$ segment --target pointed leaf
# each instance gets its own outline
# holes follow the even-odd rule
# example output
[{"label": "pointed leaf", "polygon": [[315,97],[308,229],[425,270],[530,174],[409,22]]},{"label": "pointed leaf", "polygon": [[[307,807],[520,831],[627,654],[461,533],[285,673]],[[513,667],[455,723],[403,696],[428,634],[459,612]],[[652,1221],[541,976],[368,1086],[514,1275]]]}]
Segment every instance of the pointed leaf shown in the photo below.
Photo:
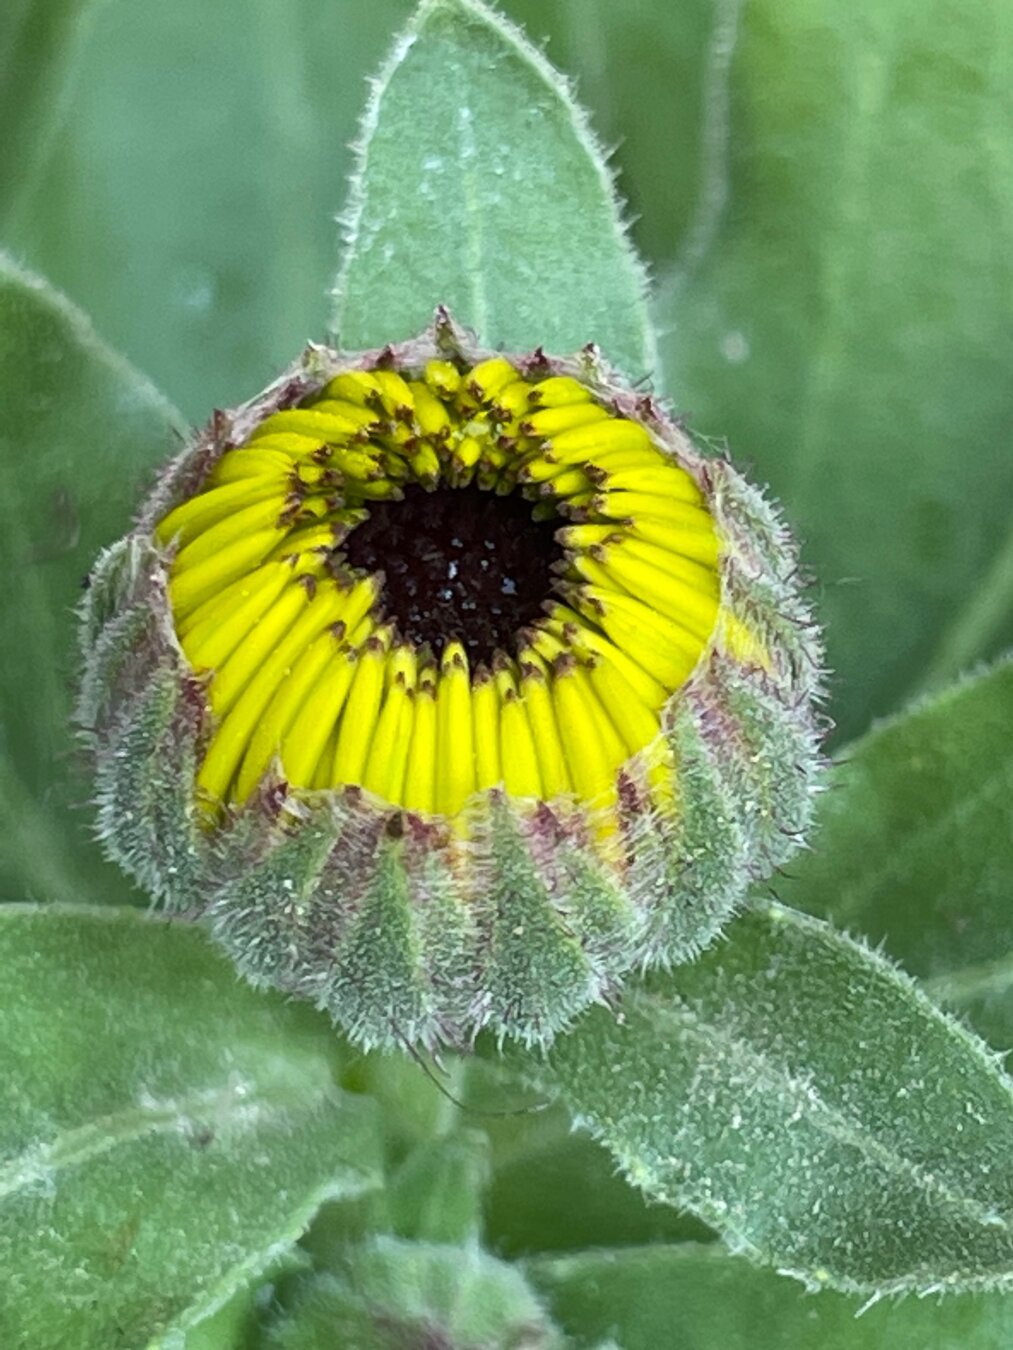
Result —
[{"label": "pointed leaf", "polygon": [[214,1310],[271,1266],[300,1234],[323,1199],[364,1190],[379,1181],[378,1120],[371,1102],[341,1094],[333,1085],[335,1038],[323,1019],[243,986],[196,928],[147,919],[134,910],[8,906],[0,911],[0,967],[4,972],[0,1014],[0,1267],[0,1345],[86,1349],[173,1343],[172,1336]]},{"label": "pointed leaf", "polygon": [[517,30],[479,0],[424,0],[378,77],[365,115],[346,225],[345,253],[337,284],[334,329],[345,348],[368,347],[411,336],[426,325],[440,302],[492,345],[568,353],[593,340],[632,379],[654,370],[655,358],[644,297],[644,275],[625,236],[604,159],[563,80]]},{"label": "pointed leaf", "polygon": [[695,963],[629,988],[618,1013],[598,1009],[553,1045],[543,1066],[530,1054],[523,1061],[536,1080],[556,1084],[575,1118],[606,1144],[627,1173],[649,1196],[693,1209],[738,1249],[811,1282],[858,1292],[916,1289],[985,1289],[1013,1282],[1013,1088],[983,1045],[930,1004],[913,982],[878,956],[818,921],[773,904],[745,915],[728,930],[728,940]]},{"label": "pointed leaf", "polygon": [[952,1295],[946,1298],[884,1302],[862,1312],[862,1299],[825,1290],[813,1296],[785,1277],[754,1267],[716,1245],[685,1244],[613,1251],[599,1251],[528,1261],[523,1268],[528,1278],[547,1300],[554,1317],[574,1339],[576,1350],[596,1345],[610,1335],[626,1350],[656,1350],[671,1343],[672,1327],[679,1327],[679,1345],[699,1350],[871,1350],[1004,1350],[1013,1340],[1013,1302],[1007,1294]]},{"label": "pointed leaf", "polygon": [[880,726],[845,751],[821,802],[812,851],[792,863],[791,876],[778,883],[780,897],[882,942],[909,972],[929,981],[931,990],[972,1016],[976,1028],[1003,1050],[1013,1043],[1013,833],[1009,803],[1013,794],[1013,659],[962,682]]},{"label": "pointed leaf", "polygon": [[[1009,430],[1013,413],[1013,326],[1009,321],[1013,250],[1013,9],[1001,0],[936,0],[921,7],[862,0],[815,15],[811,0],[732,0],[715,8],[739,16],[729,35],[725,85],[707,106],[712,192],[702,194],[695,234],[700,244],[685,254],[658,314],[669,387],[703,432],[728,439],[733,452],[756,466],[790,510],[822,588],[838,722],[847,737],[863,732],[872,716],[892,711],[920,677],[945,624],[955,620],[966,598],[1008,544],[1013,475]],[[992,654],[1013,635],[1010,625],[982,632],[990,650],[970,650],[970,659]]]},{"label": "pointed leaf", "polygon": [[426,1242],[464,1244],[478,1240],[481,1229],[481,1195],[488,1178],[488,1138],[479,1130],[460,1130],[442,1139],[418,1145],[389,1177],[388,1196],[391,1231],[403,1237]]},{"label": "pointed leaf", "polygon": [[141,376],[101,343],[85,317],[43,282],[0,254],[0,392],[4,410],[0,428],[0,569],[8,585],[0,659],[3,753],[0,775],[0,875],[7,893],[72,901],[129,893],[116,870],[104,864],[89,838],[88,814],[78,808],[87,795],[86,779],[74,773],[74,746],[68,721],[78,662],[74,609],[95,554],[127,529],[141,484],[176,445],[183,426],[177,414]]},{"label": "pointed leaf", "polygon": [[698,197],[705,188],[701,135],[709,129],[703,115],[714,95],[731,26],[725,7],[716,4],[616,5],[613,0],[510,0],[506,8],[536,46],[543,46],[553,63],[574,76],[582,104],[591,110],[593,123],[607,146],[616,145],[615,161],[621,168],[621,186],[634,211],[633,233],[644,255],[661,265],[675,256],[691,222]]}]

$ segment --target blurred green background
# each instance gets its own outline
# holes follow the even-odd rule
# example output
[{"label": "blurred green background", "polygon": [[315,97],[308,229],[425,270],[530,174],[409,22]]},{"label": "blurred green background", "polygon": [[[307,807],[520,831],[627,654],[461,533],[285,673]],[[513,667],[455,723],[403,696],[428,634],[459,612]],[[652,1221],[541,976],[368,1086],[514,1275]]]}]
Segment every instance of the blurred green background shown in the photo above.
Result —
[{"label": "blurred green background", "polygon": [[[848,737],[934,679],[948,676],[1013,639],[1013,454],[1013,5],[996,0],[621,0],[511,0],[503,5],[570,75],[614,157],[636,239],[654,274],[662,361],[653,378],[701,433],[729,444],[736,459],[772,486],[802,536],[828,628],[834,715]],[[256,391],[310,338],[325,335],[345,178],[366,80],[413,6],[406,0],[95,0],[6,0],[0,22],[0,241],[90,313],[100,333],[154,379],[193,422]]]}]

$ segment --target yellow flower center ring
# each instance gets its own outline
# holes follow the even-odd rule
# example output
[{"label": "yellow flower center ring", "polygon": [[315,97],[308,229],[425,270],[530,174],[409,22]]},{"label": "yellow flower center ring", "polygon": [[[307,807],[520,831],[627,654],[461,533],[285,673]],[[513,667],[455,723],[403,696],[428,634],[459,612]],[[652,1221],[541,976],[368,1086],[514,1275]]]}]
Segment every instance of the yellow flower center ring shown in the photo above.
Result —
[{"label": "yellow flower center ring", "polygon": [[715,628],[719,607],[718,536],[697,481],[636,422],[571,375],[527,373],[496,356],[476,364],[433,359],[414,369],[355,369],[336,375],[316,394],[261,421],[244,443],[226,448],[199,492],[163,516],[156,537],[173,550],[168,592],[177,636],[192,669],[205,675],[214,724],[196,779],[201,797],[213,813],[224,803],[243,804],[272,771],[294,788],[329,789],[354,785],[408,812],[456,817],[474,794],[500,786],[513,797],[611,807],[621,766],[657,742],[663,709],[696,666]]}]

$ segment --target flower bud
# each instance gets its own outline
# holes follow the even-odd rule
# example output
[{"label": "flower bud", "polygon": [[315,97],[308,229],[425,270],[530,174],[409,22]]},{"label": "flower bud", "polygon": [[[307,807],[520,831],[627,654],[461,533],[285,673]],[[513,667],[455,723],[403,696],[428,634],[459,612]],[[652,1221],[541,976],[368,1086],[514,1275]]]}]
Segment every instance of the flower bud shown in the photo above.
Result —
[{"label": "flower bud", "polygon": [[817,767],[820,640],[798,586],[796,550],[776,510],[722,458],[704,458],[654,400],[623,387],[590,347],[573,360],[483,352],[441,311],[432,330],[405,344],[350,357],[314,345],[284,377],[241,409],[217,415],[158,482],[133,532],[98,560],[82,612],[84,669],[78,714],[94,752],[100,832],[108,850],[166,909],[204,920],[247,978],[313,1001],[361,1045],[468,1043],[480,1029],[545,1043],[588,1004],[610,997],[630,969],[689,960],[718,934],[753,880],[764,877],[797,847],[809,822]]}]

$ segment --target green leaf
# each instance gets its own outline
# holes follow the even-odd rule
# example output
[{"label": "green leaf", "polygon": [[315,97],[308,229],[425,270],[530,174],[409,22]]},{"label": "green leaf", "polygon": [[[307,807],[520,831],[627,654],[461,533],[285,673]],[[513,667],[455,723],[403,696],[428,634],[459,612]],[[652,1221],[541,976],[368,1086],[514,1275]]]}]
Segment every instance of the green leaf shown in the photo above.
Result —
[{"label": "green leaf", "polygon": [[[310,1270],[311,1263],[301,1245],[286,1250],[268,1267],[257,1273],[256,1282],[239,1288],[221,1307],[186,1330],[178,1344],[178,1350],[260,1350],[262,1344],[260,1335],[261,1315],[266,1303],[273,1298],[279,1282]],[[170,1340],[169,1350],[177,1350]]]},{"label": "green leaf", "polygon": [[481,1131],[460,1129],[440,1139],[416,1145],[401,1162],[389,1168],[384,1190],[328,1205],[321,1210],[302,1243],[317,1268],[329,1268],[340,1262],[347,1246],[383,1234],[422,1242],[464,1244],[478,1241],[481,1235],[482,1195],[488,1174],[488,1139]]},{"label": "green leaf", "polygon": [[[334,273],[334,215],[341,207],[365,80],[410,10],[409,0],[373,0],[368,6],[320,5],[317,0],[222,0],[179,0],[171,7],[101,0],[86,27],[75,79],[56,102],[61,121],[46,166],[24,202],[8,244],[88,310],[101,332],[157,379],[194,421],[252,394],[327,325],[326,279]],[[624,168],[623,187],[638,215],[635,234],[651,257],[664,263],[681,236],[700,175],[697,110],[704,96],[709,64],[701,58],[712,18],[704,5],[623,8],[599,0],[515,0],[507,6],[514,18],[529,21],[532,38],[552,34],[552,50],[580,79],[581,95]],[[45,85],[33,63],[17,68],[21,84]],[[34,0],[41,14],[58,0]]]},{"label": "green leaf", "polygon": [[426,1242],[460,1244],[478,1240],[481,1228],[481,1195],[488,1177],[488,1140],[485,1134],[475,1129],[458,1131],[440,1140],[417,1146],[393,1173],[388,1182],[388,1200],[391,1231],[403,1237]]},{"label": "green leaf", "polygon": [[4,127],[0,144],[0,225],[6,225],[17,210],[18,203],[32,184],[50,145],[52,134],[65,103],[65,82],[78,47],[89,0],[6,0],[0,11],[0,126]]},{"label": "green leaf", "polygon": [[624,1350],[656,1350],[672,1343],[673,1328],[678,1327],[678,1345],[699,1350],[870,1350],[1005,1350],[1013,1340],[1013,1301],[1006,1294],[952,1295],[946,1298],[884,1302],[862,1312],[861,1300],[829,1291],[810,1296],[792,1281],[753,1266],[716,1246],[685,1245],[591,1252],[527,1262],[523,1268],[530,1281],[544,1295],[555,1318],[574,1339],[575,1349],[595,1345],[606,1336],[615,1337]]},{"label": "green leaf", "polygon": [[677,253],[692,220],[697,198],[706,189],[702,134],[707,129],[702,115],[722,74],[723,48],[730,28],[725,6],[706,0],[685,4],[618,5],[612,0],[510,0],[503,7],[537,45],[548,34],[547,56],[576,80],[582,104],[591,110],[593,122],[607,146],[615,145],[622,195],[628,198],[633,215],[633,235],[644,255],[660,264],[670,261]]},{"label": "green leaf", "polygon": [[[702,195],[694,249],[687,250],[658,310],[658,322],[670,330],[662,345],[669,386],[703,432],[728,438],[733,453],[754,464],[786,503],[808,546],[807,559],[822,585],[837,717],[847,737],[865,730],[871,716],[892,710],[921,675],[938,638],[1005,544],[1010,527],[1013,330],[1008,313],[1013,261],[1013,8],[993,0],[969,6],[958,0],[911,6],[864,0],[815,14],[810,0],[757,0],[723,7],[740,14],[726,97],[711,104],[712,193]],[[1002,633],[985,633],[989,648]]]},{"label": "green leaf", "polygon": [[624,234],[607,167],[584,119],[561,78],[515,28],[478,0],[424,0],[378,76],[365,114],[345,230],[345,253],[337,284],[334,329],[345,348],[370,347],[410,336],[427,325],[440,302],[490,344],[515,350],[537,346],[565,355],[594,340],[630,378],[655,369],[654,346],[644,299],[644,275]]},{"label": "green leaf", "polygon": [[[327,286],[335,265],[334,217],[342,205],[351,139],[364,92],[363,81],[408,11],[407,0],[374,0],[363,6],[305,0],[177,0],[170,6],[104,0],[96,6],[48,165],[22,207],[6,242],[86,309],[104,336],[156,377],[190,419],[204,421],[212,410],[249,398],[294,358],[308,339],[323,336],[328,314]],[[58,0],[37,0],[40,11]]]},{"label": "green leaf", "polygon": [[75,748],[68,722],[78,663],[74,609],[96,552],[127,529],[143,481],[177,444],[183,426],[177,414],[140,375],[100,343],[86,318],[41,281],[0,254],[0,383],[5,407],[0,432],[0,568],[9,585],[0,655],[0,692],[3,750],[0,779],[0,878],[6,893],[67,901],[104,899],[130,893],[117,872],[103,862],[89,836],[88,814],[79,808],[88,793],[85,777],[75,773]]},{"label": "green leaf", "polygon": [[[574,1132],[568,1114],[557,1106],[540,1117],[541,1128],[522,1134],[504,1158],[496,1163],[485,1196],[485,1243],[508,1258],[536,1252],[573,1251],[586,1247],[631,1245],[659,1241],[707,1240],[709,1233],[702,1223],[663,1204],[651,1203],[623,1178],[607,1150],[584,1133]],[[483,1122],[495,1141],[500,1121]]]},{"label": "green leaf", "polygon": [[971,669],[978,661],[1013,644],[1013,523],[1005,539],[997,548],[992,561],[978,585],[944,631],[926,669],[915,683],[916,694],[942,685]]},{"label": "green leaf", "polygon": [[361,1191],[379,1182],[378,1119],[373,1105],[334,1088],[336,1039],[322,1018],[245,987],[196,928],[147,919],[134,910],[10,906],[0,911],[0,967],[4,972],[0,1025],[0,1265],[5,1277],[0,1309],[0,1344],[43,1350],[177,1343],[173,1337],[217,1308],[275,1263],[326,1198]]},{"label": "green leaf", "polygon": [[1007,660],[886,722],[845,751],[822,800],[811,852],[792,863],[791,876],[778,883],[780,897],[880,941],[911,973],[931,982],[931,990],[970,1014],[977,1029],[1003,1049],[1013,1043],[1013,837],[1010,826],[1010,800],[1013,793],[1013,661]]},{"label": "green leaf", "polygon": [[731,925],[726,941],[696,962],[629,987],[619,1010],[596,1010],[555,1043],[544,1060],[512,1052],[536,1082],[557,1087],[576,1120],[607,1145],[630,1179],[653,1198],[689,1208],[715,1227],[737,1250],[815,1284],[859,1292],[941,1289],[986,1289],[1013,1282],[1013,1091],[986,1047],[935,1008],[910,979],[868,950],[820,922],[778,905],[760,906]]},{"label": "green leaf", "polygon": [[378,1238],[369,1243],[347,1248],[334,1272],[303,1282],[291,1310],[280,1316],[266,1339],[271,1350],[331,1350],[340,1345],[360,1350],[403,1350],[410,1346],[437,1346],[448,1350],[553,1350],[563,1343],[519,1272],[474,1248],[410,1243],[391,1238]]}]

